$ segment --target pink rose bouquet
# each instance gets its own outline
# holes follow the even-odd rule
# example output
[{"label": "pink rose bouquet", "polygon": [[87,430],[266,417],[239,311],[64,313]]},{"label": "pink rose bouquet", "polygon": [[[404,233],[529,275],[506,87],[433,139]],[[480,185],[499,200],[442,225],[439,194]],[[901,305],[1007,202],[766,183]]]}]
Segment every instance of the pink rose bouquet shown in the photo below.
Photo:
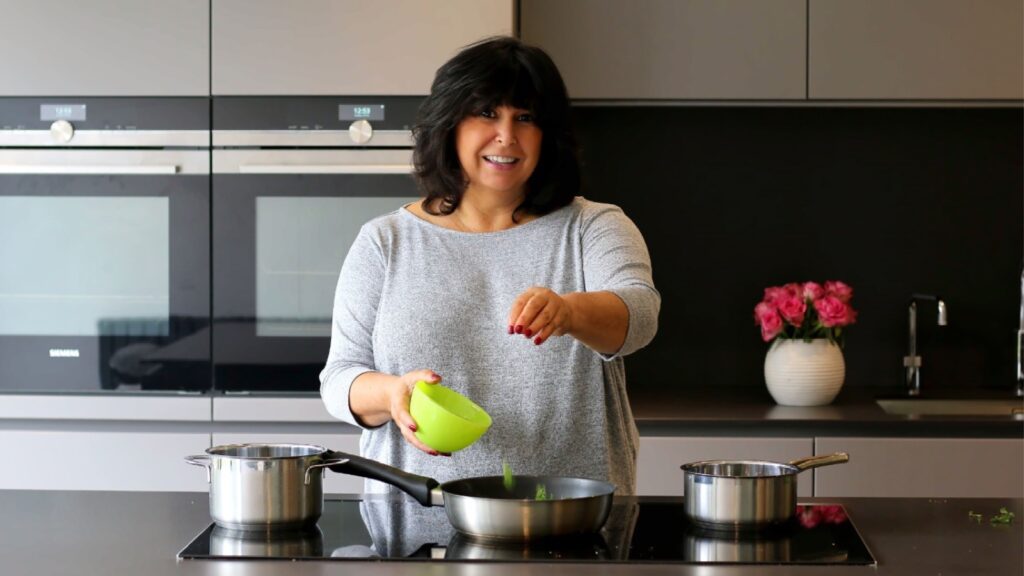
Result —
[{"label": "pink rose bouquet", "polygon": [[827,338],[831,341],[843,345],[843,328],[855,322],[857,313],[850,304],[853,289],[841,281],[827,281],[822,285],[815,282],[793,283],[765,288],[763,300],[754,307],[755,324],[760,327],[763,340],[769,342],[776,338],[798,338],[809,341],[815,338]]}]

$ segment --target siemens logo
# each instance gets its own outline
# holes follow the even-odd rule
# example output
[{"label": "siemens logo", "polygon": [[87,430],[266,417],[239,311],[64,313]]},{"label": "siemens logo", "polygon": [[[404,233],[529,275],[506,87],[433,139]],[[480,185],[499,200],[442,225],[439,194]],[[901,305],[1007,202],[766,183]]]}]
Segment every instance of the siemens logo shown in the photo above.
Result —
[{"label": "siemens logo", "polygon": [[80,357],[80,353],[78,349],[49,349],[49,357],[54,358],[76,358]]}]

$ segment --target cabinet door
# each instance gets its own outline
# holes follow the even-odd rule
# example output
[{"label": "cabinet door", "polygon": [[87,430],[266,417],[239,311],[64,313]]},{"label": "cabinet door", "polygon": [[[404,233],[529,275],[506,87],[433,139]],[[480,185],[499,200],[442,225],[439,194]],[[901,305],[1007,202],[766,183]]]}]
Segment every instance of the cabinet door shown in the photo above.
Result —
[{"label": "cabinet door", "polygon": [[816,453],[848,452],[851,460],[845,465],[817,469],[815,476],[815,496],[868,497],[951,497],[1024,498],[1024,440],[1010,439],[950,439],[860,438],[823,438],[816,438]]},{"label": "cabinet door", "polygon": [[813,99],[1020,99],[1024,96],[1024,6],[1020,0],[857,0],[809,0],[809,96]]},{"label": "cabinet door", "polygon": [[[685,437],[641,437],[638,458],[638,495],[683,495],[683,478],[680,466],[685,463],[707,460],[764,460],[778,462],[785,462],[813,455],[813,438],[707,438]],[[799,474],[797,496],[811,497],[814,469]]]},{"label": "cabinet door", "polygon": [[167,491],[207,491],[205,471],[184,462],[184,456],[202,453],[208,448],[210,437],[207,433],[150,432],[134,430],[117,431],[0,429],[0,443],[3,447],[7,464],[0,475],[0,489],[60,490]]},{"label": "cabinet door", "polygon": [[[273,433],[253,432],[244,433],[215,433],[212,438],[214,446],[226,444],[257,443],[274,443],[311,444],[325,447],[330,449],[353,454],[359,454],[359,435],[345,434]],[[325,493],[340,494],[359,494],[363,492],[363,478],[344,474],[340,474],[325,470],[324,475],[323,489]]]},{"label": "cabinet door", "polygon": [[31,0],[0,0],[0,95],[5,96],[209,96],[209,0]]},{"label": "cabinet door", "polygon": [[462,46],[491,35],[512,34],[513,0],[448,0],[428,3],[421,0],[303,0],[295,3],[278,0],[213,0],[212,20],[213,54],[212,90],[215,95],[427,95],[436,70]]},{"label": "cabinet door", "polygon": [[522,0],[520,12],[522,40],[541,46],[550,54],[564,76],[570,95],[575,99],[805,99],[806,0],[646,0],[642,3],[628,0]]}]

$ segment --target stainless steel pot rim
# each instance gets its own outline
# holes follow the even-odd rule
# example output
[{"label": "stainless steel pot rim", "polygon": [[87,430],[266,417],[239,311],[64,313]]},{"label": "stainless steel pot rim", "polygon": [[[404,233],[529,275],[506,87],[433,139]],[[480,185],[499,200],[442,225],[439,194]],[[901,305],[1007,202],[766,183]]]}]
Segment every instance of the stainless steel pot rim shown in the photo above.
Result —
[{"label": "stainless steel pot rim", "polygon": [[[206,454],[214,458],[234,460],[271,460],[300,459],[327,454],[328,449],[319,445],[278,443],[246,443],[244,444],[230,444],[215,446],[205,450]],[[245,452],[251,450],[255,452],[266,451],[271,452],[266,455],[254,455],[231,453],[235,452]]]},{"label": "stainless steel pot rim", "polygon": [[[738,479],[754,479],[777,478],[799,474],[802,470],[794,465],[768,461],[746,460],[711,460],[690,463],[680,466],[681,470],[689,474],[709,478]],[[726,466],[746,467],[755,468],[759,467],[776,469],[778,473],[758,474],[740,474],[705,472],[703,469]]]}]

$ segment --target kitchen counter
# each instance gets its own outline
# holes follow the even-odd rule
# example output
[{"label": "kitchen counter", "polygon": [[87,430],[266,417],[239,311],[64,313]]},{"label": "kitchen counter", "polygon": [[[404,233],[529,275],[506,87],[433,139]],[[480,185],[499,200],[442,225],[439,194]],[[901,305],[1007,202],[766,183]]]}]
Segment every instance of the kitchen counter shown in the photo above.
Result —
[{"label": "kitchen counter", "polygon": [[[966,438],[1024,438],[1024,416],[899,415],[886,413],[875,401],[879,397],[899,397],[891,392],[867,388],[845,387],[832,404],[814,407],[789,407],[775,404],[765,386],[730,388],[699,388],[676,394],[655,394],[642,389],[629,391],[630,402],[641,436],[749,436],[754,429],[759,436],[870,436],[879,437],[900,436]],[[971,390],[957,393],[945,392],[936,398],[1012,398],[1009,391],[998,393]]]},{"label": "kitchen counter", "polygon": [[[7,575],[60,576],[69,574],[96,576],[144,574],[148,576],[216,575],[251,576],[278,574],[301,575],[337,574],[355,572],[367,576],[434,575],[438,576],[535,574],[551,572],[553,565],[540,563],[420,562],[312,562],[217,560],[177,560],[176,553],[210,523],[206,494],[171,493],[0,491],[0,573]],[[717,576],[815,574],[855,575],[990,575],[1021,574],[1024,569],[1024,502],[1020,499],[804,499],[800,501],[842,503],[878,562],[877,566],[800,566],[589,563],[557,565],[558,573],[573,576],[624,575],[688,575]],[[1003,505],[1017,515],[1012,525],[990,525],[986,518]],[[969,510],[985,513],[986,521],[977,523],[967,515]]]}]

